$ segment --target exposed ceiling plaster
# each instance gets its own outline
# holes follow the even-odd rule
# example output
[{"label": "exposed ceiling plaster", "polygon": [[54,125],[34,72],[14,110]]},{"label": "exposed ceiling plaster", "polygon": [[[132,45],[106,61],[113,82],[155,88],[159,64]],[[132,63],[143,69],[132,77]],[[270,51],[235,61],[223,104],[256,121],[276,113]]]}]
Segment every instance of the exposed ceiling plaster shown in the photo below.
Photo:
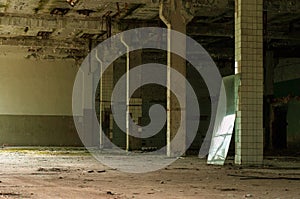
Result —
[{"label": "exposed ceiling plaster", "polygon": [[[79,0],[74,7],[70,6],[65,0],[0,0],[0,44],[4,45],[19,45],[28,49],[33,48],[44,48],[40,53],[49,54],[53,51],[62,53],[65,57],[80,57],[78,54],[82,53],[83,58],[87,52],[89,41],[99,42],[107,38],[111,34],[128,29],[143,26],[163,26],[158,17],[159,4],[159,0]],[[188,34],[209,47],[220,46],[224,48],[233,41],[234,29],[234,0],[217,0],[213,1],[203,0],[187,0],[187,7],[192,10],[196,16],[190,25]],[[264,9],[268,14],[264,16],[268,23],[266,38],[270,45],[277,46],[299,45],[300,17],[300,4],[299,0],[266,0]],[[76,51],[76,56],[72,53],[68,52],[64,53],[66,49]]]}]

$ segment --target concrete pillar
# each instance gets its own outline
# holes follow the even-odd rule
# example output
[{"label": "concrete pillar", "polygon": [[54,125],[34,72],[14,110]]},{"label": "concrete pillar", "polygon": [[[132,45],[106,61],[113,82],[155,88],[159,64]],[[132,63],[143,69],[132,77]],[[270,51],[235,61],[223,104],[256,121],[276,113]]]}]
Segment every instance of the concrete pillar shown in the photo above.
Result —
[{"label": "concrete pillar", "polygon": [[267,50],[265,56],[265,62],[264,60],[265,66],[265,78],[264,91],[264,95],[267,96],[273,96],[274,92],[274,68],[275,66],[274,53],[273,51]]},{"label": "concrete pillar", "polygon": [[113,125],[111,109],[111,98],[113,87],[113,63],[104,70],[103,66],[108,64],[107,63],[105,58],[100,59],[99,54],[97,47],[95,50],[95,58],[97,61],[98,66],[100,70],[99,69],[100,77],[99,82],[97,82],[99,85],[99,123],[101,127],[100,130],[99,135],[99,148],[101,149],[109,147],[111,147],[111,143],[107,143],[104,138],[103,131],[105,135],[109,140],[112,140],[112,129]]},{"label": "concrete pillar", "polygon": [[[132,129],[130,126],[130,120],[135,118],[134,117],[134,116],[139,114],[141,118],[141,109],[140,112],[134,108],[136,104],[131,105],[130,100],[131,102],[131,97],[137,97],[141,99],[141,94],[140,92],[135,94],[135,96],[131,96],[129,95],[130,85],[130,70],[133,68],[142,64],[142,50],[130,52],[130,46],[128,46],[125,40],[122,40],[122,43],[127,47],[126,62],[126,149],[127,151],[132,150],[136,150],[141,149],[142,145],[142,143],[141,139],[130,136],[130,131],[131,133]],[[138,123],[139,121],[138,117],[135,122]],[[141,78],[141,75],[140,77],[137,78]],[[136,99],[133,100],[136,101]],[[136,78],[138,77],[133,77]]]},{"label": "concrete pillar", "polygon": [[264,86],[264,128],[265,134],[264,138],[265,142],[264,141],[266,149],[267,148],[271,148],[272,146],[272,139],[271,135],[272,128],[272,124],[271,120],[272,120],[271,116],[272,106],[271,102],[274,95],[274,66],[275,68],[274,52],[270,50],[265,51],[264,70],[264,79],[265,77]]},{"label": "concrete pillar", "polygon": [[95,109],[95,103],[93,94],[94,84],[94,75],[92,69],[92,59],[90,54],[89,56],[89,67],[84,71],[83,82],[83,116],[84,120],[83,123],[83,127],[84,133],[83,138],[85,141],[86,145],[88,145],[88,147],[93,147],[98,145],[98,143],[95,139],[95,135],[93,134],[94,126],[95,125],[92,121],[93,116]]},{"label": "concrete pillar", "polygon": [[[193,17],[189,14],[185,8],[185,2],[181,0],[169,0],[169,1],[161,3],[160,8],[160,18],[166,25],[169,30],[168,37],[168,53],[167,57],[168,61],[167,80],[167,86],[175,82],[179,85],[183,85],[182,87],[183,91],[182,92],[185,96],[185,82],[180,82],[172,77],[170,70],[171,67],[179,72],[184,76],[186,76],[186,60],[176,55],[171,53],[173,49],[179,50],[186,54],[186,41],[179,41],[171,35],[170,30],[174,30],[186,34],[186,30],[187,24],[191,21]],[[186,119],[186,115],[181,115],[181,111],[186,109],[185,102],[180,106],[176,98],[172,93],[170,89],[167,89],[167,156],[174,157],[178,155],[178,152],[183,151],[186,147],[186,128],[184,127],[185,133],[181,139],[182,141],[179,146],[172,146],[171,141],[175,136],[178,130],[181,120],[185,123]]]},{"label": "concrete pillar", "polygon": [[250,0],[235,0],[235,47],[236,73],[241,75],[241,83],[238,92],[236,131],[236,140],[235,138],[236,150],[235,163],[245,165],[258,165],[262,164],[263,158],[263,0],[258,0],[254,1]]},{"label": "concrete pillar", "polygon": [[129,128],[130,120],[130,114],[129,110],[130,106],[130,98],[129,94],[130,84],[129,86],[130,80],[130,46],[129,47],[125,40],[123,40],[125,38],[122,38],[122,43],[124,44],[127,49],[126,58],[126,68],[125,72],[126,76],[126,100],[125,98],[126,106],[126,141],[126,151],[129,151],[130,148],[129,144],[130,136],[130,126]]},{"label": "concrete pillar", "polygon": [[[112,140],[113,134],[112,136],[113,128],[113,119],[111,109],[111,98],[113,89],[114,79],[113,81],[114,69],[114,64],[111,64],[104,72],[103,70],[103,74],[100,80],[101,84],[100,102],[101,112],[101,119],[102,129],[108,139]],[[103,141],[103,147],[105,148],[110,147],[110,143],[104,143]]]},{"label": "concrete pillar", "polygon": [[[141,126],[142,108],[142,100],[141,89],[140,89],[134,93],[129,103],[129,112],[132,118],[136,124]],[[137,50],[139,51],[134,51],[129,53],[130,66],[130,70],[135,67],[141,65],[142,65],[142,50]],[[142,146],[142,139],[140,138],[136,138],[132,136],[129,136],[129,143],[128,141],[129,147],[128,145],[129,150],[141,150]],[[141,82],[141,75],[137,77],[134,78],[138,78],[138,82]],[[129,130],[133,130],[132,129],[129,125]],[[140,133],[142,132],[137,132]]]},{"label": "concrete pillar", "polygon": [[[120,125],[126,126],[126,120],[122,121],[124,123],[122,124],[116,124],[116,123],[113,119],[113,143],[119,147],[123,149],[126,149],[126,132],[123,131],[120,127]],[[122,76],[125,75],[126,71],[126,66],[127,60],[125,56],[121,56],[123,57],[119,57],[116,61],[115,59],[113,69],[114,70],[113,75],[113,84],[111,85],[115,86]],[[113,102],[119,104],[126,105],[126,95],[123,100],[122,98],[122,101],[117,102]],[[126,118],[126,111],[123,111],[123,110],[119,113],[123,115],[118,117],[121,117]],[[123,90],[126,90],[126,86],[125,84],[121,86]]]}]

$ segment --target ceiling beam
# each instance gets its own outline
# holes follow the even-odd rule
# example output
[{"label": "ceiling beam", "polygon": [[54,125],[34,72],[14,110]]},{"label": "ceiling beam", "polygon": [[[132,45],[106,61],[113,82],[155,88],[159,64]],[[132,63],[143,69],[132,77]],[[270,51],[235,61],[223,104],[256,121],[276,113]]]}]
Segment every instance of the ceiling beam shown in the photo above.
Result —
[{"label": "ceiling beam", "polygon": [[67,49],[76,50],[86,50],[88,49],[88,45],[86,42],[74,41],[68,41],[68,40],[63,42],[61,41],[50,39],[38,39],[35,37],[20,37],[10,38],[4,37],[6,38],[0,37],[0,45],[18,46],[27,47],[42,47],[40,48],[47,47],[51,47],[55,48],[64,49],[69,50]]},{"label": "ceiling beam", "polygon": [[[88,4],[105,3],[120,3],[137,4],[158,4],[160,0],[81,0]],[[55,0],[58,1],[62,1],[60,0]]]},{"label": "ceiling beam", "polygon": [[[18,13],[10,14],[0,13],[0,25],[3,26],[7,25],[8,26],[14,26],[35,27],[43,29],[71,28],[72,29],[76,28],[89,30],[90,29],[99,30],[100,32],[102,17],[91,17],[75,16],[77,17],[69,16],[63,16],[43,15],[21,14],[16,14]],[[266,3],[267,7],[269,7],[273,10],[279,13],[285,10],[288,11],[294,10],[300,13],[300,8],[299,6],[300,2],[297,0],[284,0],[288,3],[285,7],[281,0],[268,0]],[[199,9],[206,8],[210,6],[213,7],[218,5],[211,4],[201,7],[201,3],[206,4],[211,1],[203,0],[189,0],[191,3],[199,6]],[[128,3],[135,2],[139,4],[142,2],[146,2],[159,1],[157,0],[125,0],[123,1]],[[101,2],[119,2],[122,0],[101,0]],[[220,1],[221,2],[228,2],[228,0],[216,0],[215,3]],[[204,14],[210,15],[207,13],[201,13]],[[93,1],[97,2],[96,0]]]},{"label": "ceiling beam", "polygon": [[272,13],[278,13],[276,14],[285,13],[300,13],[300,4],[299,0],[267,0],[265,1],[264,2],[264,10],[269,12]]},{"label": "ceiling beam", "polygon": [[[189,36],[196,37],[219,37],[234,38],[234,24],[232,23],[194,23],[196,24],[190,23],[187,29],[187,33]],[[270,26],[268,29],[268,33],[266,34],[266,38],[268,39],[272,39],[295,40],[300,40],[299,36],[298,35],[300,34],[298,31],[294,32],[287,32],[290,31],[279,26]],[[120,31],[137,28],[140,27],[151,27],[156,26],[163,27],[163,24],[159,23],[159,20],[155,21],[146,21],[126,20],[122,20],[116,23]]]},{"label": "ceiling beam", "polygon": [[275,57],[286,58],[299,58],[300,45],[292,47],[285,46],[273,47],[270,49],[274,50],[275,54]]},{"label": "ceiling beam", "polygon": [[0,16],[0,25],[3,26],[7,25],[16,26],[20,26],[37,27],[46,29],[57,28],[70,28],[91,29],[100,29],[101,27],[101,18],[97,17],[67,17],[55,16],[47,15],[49,16],[42,15],[20,14],[7,14],[1,13]]},{"label": "ceiling beam", "polygon": [[224,24],[216,23],[214,24],[203,24],[195,25],[197,24],[192,25],[192,23],[188,28],[188,34],[192,36],[203,36],[222,37],[228,37],[233,38],[234,36],[234,25],[232,24]]},{"label": "ceiling beam", "polygon": [[[300,11],[300,4],[299,0],[266,0],[264,4],[265,6],[265,10],[272,12],[278,13],[282,12],[299,13]],[[234,0],[216,0],[212,1],[204,0],[186,0],[186,2],[190,4],[190,6],[196,9],[213,8],[226,8],[230,7],[234,10]],[[108,3],[118,3],[116,2],[135,4],[157,4],[161,1],[165,1],[166,0],[84,0],[87,2],[91,2],[91,3],[95,2]]]}]

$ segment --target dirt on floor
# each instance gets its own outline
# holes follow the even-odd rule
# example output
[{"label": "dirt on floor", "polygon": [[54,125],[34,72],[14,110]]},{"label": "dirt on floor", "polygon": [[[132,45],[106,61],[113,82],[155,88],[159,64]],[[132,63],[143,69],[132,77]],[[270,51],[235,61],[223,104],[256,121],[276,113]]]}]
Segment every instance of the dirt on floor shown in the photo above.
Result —
[{"label": "dirt on floor", "polygon": [[238,198],[283,198],[281,199],[291,198],[300,199],[300,158],[292,157],[267,157],[264,162],[264,166],[260,168],[249,168],[233,165],[231,160],[224,166],[212,166],[206,165],[206,162],[196,157],[187,157],[181,158],[171,165],[158,171],[144,174],[133,174],[123,173],[117,170],[104,166],[83,150],[70,150],[58,151],[51,149],[36,150],[20,149],[5,149],[0,149],[0,198],[40,198],[44,199],[49,198],[85,198],[90,199],[94,198],[121,199],[133,198],[142,199],[177,199],[193,198],[197,199]]}]

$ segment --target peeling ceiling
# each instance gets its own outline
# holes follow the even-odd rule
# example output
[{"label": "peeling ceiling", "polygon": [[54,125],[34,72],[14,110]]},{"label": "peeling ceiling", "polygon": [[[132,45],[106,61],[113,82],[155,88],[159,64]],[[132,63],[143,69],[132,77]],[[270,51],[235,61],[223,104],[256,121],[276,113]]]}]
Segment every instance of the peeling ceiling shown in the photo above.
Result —
[{"label": "peeling ceiling", "polygon": [[[28,51],[34,53],[39,53],[43,57],[48,58],[58,54],[62,57],[68,57],[78,59],[85,56],[88,50],[88,42],[92,41],[95,43],[100,42],[115,33],[128,29],[143,26],[164,26],[159,19],[159,0],[75,0],[76,4],[72,6],[65,0],[0,0],[0,45],[10,45],[21,46]],[[228,48],[223,52],[233,54],[234,26],[234,0],[187,0],[187,8],[195,13],[195,17],[189,26],[188,30],[188,34],[209,48],[213,49],[217,47],[222,48]],[[277,48],[295,46],[299,49],[300,43],[299,39],[300,31],[300,4],[299,0],[266,0],[264,7],[265,39],[269,47]]]}]

